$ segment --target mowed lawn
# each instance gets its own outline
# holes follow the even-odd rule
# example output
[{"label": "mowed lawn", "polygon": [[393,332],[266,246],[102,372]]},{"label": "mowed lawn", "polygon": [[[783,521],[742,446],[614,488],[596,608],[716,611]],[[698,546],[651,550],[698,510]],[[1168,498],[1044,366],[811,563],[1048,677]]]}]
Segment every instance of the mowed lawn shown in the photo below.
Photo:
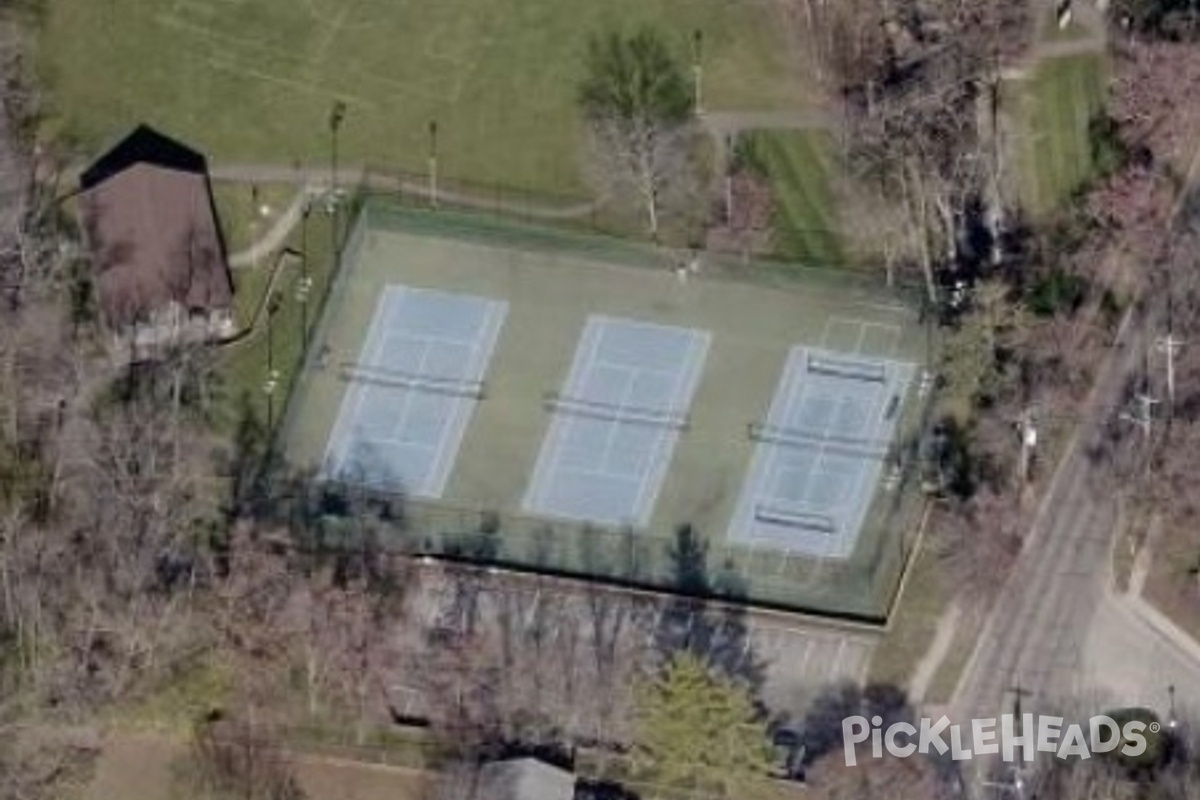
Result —
[{"label": "mowed lawn", "polygon": [[774,244],[777,255],[811,265],[843,265],[845,256],[831,183],[831,143],[827,133],[803,131],[761,131],[752,134],[744,141],[745,152],[753,167],[765,176],[770,185],[774,202],[773,220]]},{"label": "mowed lawn", "polygon": [[723,0],[606,0],[602,3],[543,0],[48,0],[39,51],[40,71],[54,95],[46,135],[58,135],[92,152],[143,120],[202,148],[219,161],[327,164],[330,148],[327,120],[335,98],[348,104],[341,140],[344,161],[417,171],[427,167],[429,121],[437,120],[441,174],[515,187],[572,193],[582,190],[580,122],[575,99],[587,40],[592,33],[651,24],[664,32],[685,64],[690,64],[692,32],[703,30],[704,100],[709,109],[792,109],[806,104],[806,87],[769,5]]},{"label": "mowed lawn", "polygon": [[1077,189],[1096,174],[1097,169],[1088,125],[1104,107],[1107,77],[1105,60],[1097,54],[1050,59],[1040,64],[1028,81],[1018,87],[1025,90],[1019,95],[1021,126],[1022,193],[1028,208],[1036,215],[1044,215],[1059,207]]}]

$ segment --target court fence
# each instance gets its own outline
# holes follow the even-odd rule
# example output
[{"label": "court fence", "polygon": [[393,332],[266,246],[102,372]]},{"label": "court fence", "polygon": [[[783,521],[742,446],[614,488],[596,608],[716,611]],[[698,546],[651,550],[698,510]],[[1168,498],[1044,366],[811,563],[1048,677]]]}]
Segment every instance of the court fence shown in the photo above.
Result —
[{"label": "court fence", "polygon": [[[649,233],[643,220],[629,211],[628,204],[605,202],[584,191],[572,194],[554,193],[459,177],[440,175],[434,188],[427,173],[407,171],[377,164],[365,164],[358,174],[357,189],[361,194],[383,200],[391,205],[412,210],[453,212],[458,211],[481,212],[529,225],[540,225],[561,230],[604,235],[651,244],[700,247],[742,260],[796,262],[798,255],[784,243],[787,237],[771,236],[777,225],[776,214],[760,219],[725,218],[724,202],[713,202],[713,209],[706,219],[730,235],[710,237],[700,228],[685,234],[676,232],[658,241]],[[870,271],[870,265],[842,254],[818,266],[852,272]],[[820,230],[821,236],[841,236],[836,230]],[[746,241],[758,242],[749,250]],[[791,229],[802,234],[814,232]]]},{"label": "court fence", "polygon": [[568,219],[491,211],[485,208],[446,205],[434,209],[425,204],[398,202],[394,195],[367,187],[356,195],[354,228],[348,231],[342,261],[347,265],[354,264],[354,243],[365,231],[376,230],[444,237],[494,246],[506,246],[540,252],[557,252],[661,271],[682,266],[695,257],[702,260],[705,277],[781,287],[801,284],[849,291],[867,299],[878,300],[882,293],[920,308],[926,299],[924,285],[902,276],[888,287],[882,270],[870,271],[835,265],[779,259],[768,256],[706,250],[652,242],[617,228],[575,223]]},{"label": "court fence", "polygon": [[[719,599],[884,625],[919,526],[925,500],[920,488],[923,468],[919,445],[929,427],[936,387],[915,403],[894,453],[895,474],[887,491],[878,491],[851,558],[822,558],[723,541],[723,531],[698,532],[685,525],[668,531],[622,530],[513,512],[424,501],[354,485],[323,483],[275,474],[272,493],[280,516],[289,522],[297,546],[326,551],[377,545],[393,553],[598,581],[679,595]],[[663,249],[627,239],[520,222],[507,217],[469,211],[404,207],[385,195],[361,193],[348,211],[331,287],[321,307],[336,308],[370,232],[378,228],[595,256],[632,266],[663,267]],[[768,263],[749,272],[741,261],[712,256],[705,266],[709,276],[787,286],[827,286],[869,299],[879,294],[880,278],[848,270]],[[286,442],[297,424],[295,403],[291,403],[276,441]],[[920,298],[920,286],[892,288],[892,296]],[[329,321],[323,313],[312,341],[321,341]],[[317,354],[306,353],[305,371],[317,369]]]},{"label": "court fence", "polygon": [[673,594],[735,602],[883,625],[921,516],[923,501],[915,487],[902,485],[875,504],[884,507],[859,540],[867,544],[850,559],[835,559],[716,541],[717,536],[703,536],[686,524],[670,532],[608,528],[586,523],[535,517],[519,513],[418,500],[356,484],[305,482],[275,492],[277,513],[288,522],[296,546],[308,552],[330,553],[376,549],[395,554],[596,581]]}]

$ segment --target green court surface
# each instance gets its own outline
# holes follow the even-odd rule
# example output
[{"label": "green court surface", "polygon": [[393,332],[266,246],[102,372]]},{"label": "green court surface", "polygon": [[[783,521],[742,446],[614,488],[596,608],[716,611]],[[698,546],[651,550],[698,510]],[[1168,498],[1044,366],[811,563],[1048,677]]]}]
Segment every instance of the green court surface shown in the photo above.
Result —
[{"label": "green court surface", "polygon": [[[698,533],[708,591],[767,604],[875,618],[882,615],[901,565],[905,536],[915,520],[915,472],[905,451],[899,487],[877,490],[856,550],[849,559],[807,558],[729,544],[726,535],[756,443],[748,435],[749,424],[763,420],[792,345],[801,344],[923,363],[927,357],[925,332],[905,298],[843,271],[770,268],[703,261],[697,274],[681,282],[669,254],[614,240],[518,226],[493,218],[445,212],[415,211],[371,201],[353,233],[290,406],[283,433],[288,460],[298,468],[319,469],[348,383],[338,364],[355,363],[386,285],[455,292],[507,302],[509,308],[485,376],[486,393],[475,407],[440,501],[408,501],[400,541],[410,550],[437,555],[484,558],[522,568],[579,575],[651,587],[677,588],[691,547],[681,552],[675,532],[686,523]],[[678,437],[649,525],[643,530],[608,530],[592,525],[535,518],[520,511],[551,417],[545,397],[562,386],[586,320],[591,313],[708,332],[712,337],[684,432]],[[911,436],[922,414],[915,380],[900,413],[901,440]]]},{"label": "green court surface", "polygon": [[1104,106],[1107,74],[1105,61],[1100,55],[1083,55],[1045,60],[1039,64],[1027,81],[1016,83],[1012,95],[1017,99],[1020,141],[1018,148],[1022,179],[1021,193],[1026,206],[1036,215],[1045,215],[1059,207],[1078,189],[1097,174],[1099,167],[1094,158],[1089,125]]},{"label": "green court surface", "polygon": [[600,3],[567,3],[557,0],[204,0],[47,0],[38,64],[51,94],[49,127],[92,152],[144,121],[178,136],[222,162],[325,165],[330,159],[329,111],[336,99],[348,104],[340,141],[345,162],[416,171],[426,168],[429,121],[438,121],[441,171],[447,177],[553,192],[581,190],[579,116],[575,97],[589,35],[647,24],[662,30],[683,62],[690,63],[693,30],[703,31],[704,97],[708,109],[790,109],[805,105],[808,89],[770,4],[729,3],[724,0],[610,0]]},{"label": "green court surface", "polygon": [[772,220],[775,252],[781,257],[813,265],[836,266],[844,264],[845,254],[831,179],[832,142],[829,134],[815,131],[756,131],[743,139],[744,154],[752,166],[769,181],[775,206]]}]

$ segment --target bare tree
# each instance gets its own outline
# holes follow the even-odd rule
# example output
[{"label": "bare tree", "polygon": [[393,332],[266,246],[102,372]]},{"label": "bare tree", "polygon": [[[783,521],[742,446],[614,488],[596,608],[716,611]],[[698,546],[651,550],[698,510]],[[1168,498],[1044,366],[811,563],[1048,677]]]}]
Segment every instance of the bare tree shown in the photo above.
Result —
[{"label": "bare tree", "polygon": [[210,800],[302,800],[304,794],[297,783],[291,761],[270,730],[265,725],[255,725],[242,719],[234,718],[201,723],[194,733],[184,775],[190,789],[202,792]]},{"label": "bare tree", "polygon": [[[589,41],[585,76],[578,97],[590,129],[593,176],[600,180],[603,191],[614,198],[636,198],[644,211],[649,234],[658,238],[663,208],[677,209],[696,204],[699,185],[695,152],[698,133],[691,121],[692,101],[682,70],[660,35],[645,27],[627,38],[616,31]],[[703,202],[694,213],[703,214]]]}]

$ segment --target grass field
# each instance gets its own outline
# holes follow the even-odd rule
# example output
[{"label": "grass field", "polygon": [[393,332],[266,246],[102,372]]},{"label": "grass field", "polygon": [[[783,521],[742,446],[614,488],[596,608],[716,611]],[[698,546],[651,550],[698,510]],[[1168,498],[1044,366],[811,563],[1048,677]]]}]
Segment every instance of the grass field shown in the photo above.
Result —
[{"label": "grass field", "polygon": [[[706,262],[701,277],[680,285],[662,255],[622,242],[512,226],[492,218],[371,206],[370,219],[335,286],[312,347],[327,357],[309,361],[295,393],[284,433],[289,460],[301,468],[320,465],[346,386],[334,364],[356,361],[383,287],[394,283],[507,300],[509,309],[487,376],[487,397],[474,412],[440,502],[407,504],[408,531],[471,534],[483,511],[503,514],[502,546],[510,562],[618,579],[635,577],[656,585],[672,581],[674,534],[680,524],[689,522],[704,540],[710,570],[750,576],[749,594],[763,602],[805,602],[806,607],[864,615],[880,614],[898,569],[909,492],[879,493],[854,555],[845,561],[782,556],[779,552],[729,547],[725,536],[755,444],[746,434],[747,424],[764,416],[790,346],[799,342],[851,349],[860,345],[918,362],[924,359],[925,338],[911,308],[879,286],[838,271],[745,271],[745,267]],[[675,449],[647,531],[635,535],[574,524],[556,525],[524,515],[519,508],[550,420],[542,398],[564,381],[584,320],[592,312],[709,331],[713,339],[691,410],[691,423]],[[894,335],[865,343],[860,334],[843,342],[846,322],[886,326]],[[902,416],[912,418],[919,404],[913,402]],[[626,573],[632,557],[637,575]]]},{"label": "grass field", "polygon": [[[273,401],[275,420],[281,412],[303,353],[303,326],[314,329],[319,318],[321,298],[325,296],[333,271],[332,220],[325,213],[313,213],[309,219],[307,235],[298,226],[284,243],[299,252],[306,239],[308,258],[308,274],[312,281],[307,312],[303,309],[297,291],[304,272],[300,259],[279,253],[274,254],[255,267],[233,269],[235,291],[234,304],[235,319],[240,329],[254,325],[253,330],[244,338],[221,349],[218,365],[223,384],[220,420],[223,428],[232,429],[246,410],[244,398],[249,400],[249,407],[261,422],[267,419],[268,404],[264,389],[267,373],[268,348],[279,382]],[[272,330],[268,337],[266,308],[268,288],[279,297],[278,309],[270,321]]]},{"label": "grass field", "polygon": [[214,202],[228,253],[233,255],[247,248],[262,237],[272,227],[279,216],[292,201],[300,190],[295,185],[277,184],[265,184],[256,186],[246,183],[214,182],[212,186]]},{"label": "grass field", "polygon": [[437,119],[442,174],[530,189],[571,192],[581,189],[578,112],[574,98],[589,34],[647,23],[661,28],[687,60],[693,29],[704,31],[705,103],[712,109],[792,109],[806,102],[806,87],[768,4],[728,3],[723,0],[612,0],[602,3],[566,3],[555,0],[440,0],[48,0],[39,54],[40,71],[53,93],[47,135],[57,132],[93,152],[141,120],[160,126],[225,162],[328,163],[330,146],[327,120],[335,98],[348,104],[340,145],[345,160],[413,170],[426,168],[428,121]]},{"label": "grass field", "polygon": [[1103,109],[1106,90],[1106,63],[1100,55],[1085,55],[1046,60],[1039,65],[1027,81],[1014,87],[1020,91],[1018,97],[1021,134],[1020,154],[1023,200],[1035,216],[1048,214],[1058,207],[1089,179],[1096,175],[1098,167],[1094,157],[1088,123]]},{"label": "grass field", "polygon": [[1143,591],[1143,597],[1194,638],[1200,639],[1200,614],[1197,610],[1197,601],[1200,596],[1200,548],[1193,528],[1179,525],[1166,525],[1155,542],[1150,568]]},{"label": "grass field", "polygon": [[828,134],[803,131],[759,131],[744,138],[745,156],[753,167],[764,175],[770,184],[775,204],[773,223],[776,249],[779,256],[808,264],[837,265],[844,263],[845,256],[831,183],[830,143]]}]

